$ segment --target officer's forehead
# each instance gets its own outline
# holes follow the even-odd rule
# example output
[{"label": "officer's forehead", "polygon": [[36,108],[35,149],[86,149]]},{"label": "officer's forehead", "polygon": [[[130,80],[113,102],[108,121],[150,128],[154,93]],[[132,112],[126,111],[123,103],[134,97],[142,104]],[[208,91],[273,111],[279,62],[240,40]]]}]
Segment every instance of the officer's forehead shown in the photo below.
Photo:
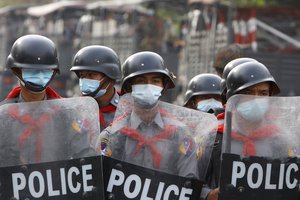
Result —
[{"label": "officer's forehead", "polygon": [[270,88],[270,83],[268,82],[262,82],[264,83],[259,83],[254,85],[247,88],[245,89],[252,90],[269,90]]},{"label": "officer's forehead", "polygon": [[80,76],[81,75],[91,74],[105,76],[103,73],[96,71],[86,70],[82,70],[78,72]]},{"label": "officer's forehead", "polygon": [[163,78],[163,75],[160,73],[159,73],[153,72],[155,73],[150,73],[142,74],[135,77],[138,78],[144,78],[148,79],[157,78]]}]

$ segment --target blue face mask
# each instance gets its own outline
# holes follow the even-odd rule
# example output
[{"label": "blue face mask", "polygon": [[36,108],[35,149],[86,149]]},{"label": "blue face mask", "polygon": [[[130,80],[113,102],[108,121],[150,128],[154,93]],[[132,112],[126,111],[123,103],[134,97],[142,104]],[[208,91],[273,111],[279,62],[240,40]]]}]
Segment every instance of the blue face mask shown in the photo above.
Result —
[{"label": "blue face mask", "polygon": [[223,107],[221,102],[218,101],[212,98],[204,100],[203,100],[199,102],[198,102],[197,106],[197,110],[204,112],[208,112],[209,110],[217,108],[221,108]]},{"label": "blue face mask", "polygon": [[53,74],[53,70],[47,70],[29,69],[23,69],[22,72],[22,77],[24,81],[35,85],[38,86],[45,87],[50,80]]},{"label": "blue face mask", "polygon": [[[94,92],[100,87],[101,81],[97,80],[89,79],[82,78],[84,79],[79,79],[79,84],[80,90],[84,96],[85,95],[90,96],[92,92],[93,93]],[[107,88],[109,85],[104,89],[102,89],[98,91],[99,92],[92,97],[97,98],[104,95],[107,91]]]},{"label": "blue face mask", "polygon": [[259,98],[259,99],[250,100],[239,104],[237,107],[237,111],[239,115],[243,118],[252,122],[254,122],[259,121],[263,119],[266,112],[268,111],[269,107],[269,103],[268,99],[263,98]]},{"label": "blue face mask", "polygon": [[163,88],[155,85],[149,84],[135,84],[137,85],[132,85],[132,96],[135,102],[144,108],[151,108],[156,105],[161,95],[161,90],[162,92]]}]

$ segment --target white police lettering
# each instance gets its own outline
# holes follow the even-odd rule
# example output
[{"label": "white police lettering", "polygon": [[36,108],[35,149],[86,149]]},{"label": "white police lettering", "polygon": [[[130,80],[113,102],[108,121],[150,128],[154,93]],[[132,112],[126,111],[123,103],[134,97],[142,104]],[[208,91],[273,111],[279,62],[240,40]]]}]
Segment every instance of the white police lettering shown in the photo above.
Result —
[{"label": "white police lettering", "polygon": [[55,190],[53,189],[52,180],[52,174],[51,170],[46,170],[47,178],[48,194],[48,196],[56,196],[60,195],[60,191],[59,190]]},{"label": "white police lettering", "polygon": [[124,194],[127,198],[132,199],[136,198],[140,195],[139,199],[148,200],[159,200],[161,199],[166,200],[170,199],[170,196],[175,195],[175,196],[179,196],[179,199],[186,200],[191,199],[187,196],[192,194],[193,190],[191,189],[182,187],[181,190],[178,186],[173,184],[168,186],[164,183],[163,182],[159,182],[156,193],[155,198],[149,196],[149,190],[151,183],[152,179],[145,178],[145,180],[142,180],[138,175],[134,174],[130,175],[126,178],[124,173],[121,171],[116,169],[112,169],[110,177],[107,188],[107,192],[112,192],[115,186],[116,187],[122,187],[123,185],[123,190]]},{"label": "white police lettering", "polygon": [[[128,197],[132,199],[137,197],[141,188],[142,183],[140,177],[136,175],[130,175],[126,180],[124,186],[124,194]],[[135,186],[132,192],[130,192],[130,186],[131,186],[134,181],[134,184]]]},{"label": "white police lettering", "polygon": [[72,180],[73,178],[73,174],[75,174],[75,176],[78,176],[80,173],[79,169],[76,167],[72,167],[69,169],[68,176],[67,175],[68,179],[67,179],[69,184],[67,185],[69,185],[69,189],[70,189],[72,193],[78,193],[80,190],[81,184],[77,182],[75,186],[74,185]]},{"label": "white police lettering", "polygon": [[[38,198],[42,197],[43,194],[45,190],[45,187],[43,175],[39,172],[37,171],[32,172],[29,176],[28,180],[29,190],[30,192],[33,197]],[[37,177],[39,187],[39,191],[38,192],[34,186],[34,179],[36,179]]]},{"label": "white police lettering", "polygon": [[[77,193],[81,190],[84,192],[88,192],[92,190],[93,186],[92,185],[88,185],[88,181],[92,180],[92,175],[87,172],[93,168],[91,164],[86,165],[82,165],[81,170],[76,167],[71,167],[70,169],[60,168],[59,173],[60,176],[58,180],[60,180],[60,185],[54,185],[53,177],[52,174],[52,170],[49,169],[45,171],[46,177],[43,176],[44,172],[36,171],[32,171],[27,178],[24,173],[12,173],[13,194],[16,199],[20,199],[20,193],[24,190],[28,190],[31,196],[35,198],[40,198],[46,195],[50,197],[62,195],[67,195],[68,190],[73,193]],[[82,184],[78,182],[75,182],[73,178],[75,176],[81,176],[82,180]],[[48,191],[47,195],[44,191]]]},{"label": "white police lettering", "polygon": [[[263,189],[270,190],[283,189],[284,184],[289,189],[294,189],[297,185],[297,179],[295,178],[292,179],[291,174],[295,174],[299,169],[298,165],[294,163],[287,165],[283,163],[279,165],[279,172],[275,171],[278,173],[278,181],[272,183],[271,180],[273,180],[272,175],[274,176],[274,169],[272,172],[272,163],[267,163],[265,169],[260,163],[253,163],[247,168],[243,162],[239,161],[233,161],[232,171],[231,184],[236,187],[239,180],[246,178],[248,185],[251,189],[255,189],[263,187]],[[255,173],[258,176],[254,176]],[[263,182],[265,183],[263,186]]]},{"label": "white police lettering", "polygon": [[13,173],[12,176],[13,189],[13,193],[15,198],[19,199],[19,191],[23,190],[26,186],[26,179],[24,174],[22,173]]}]

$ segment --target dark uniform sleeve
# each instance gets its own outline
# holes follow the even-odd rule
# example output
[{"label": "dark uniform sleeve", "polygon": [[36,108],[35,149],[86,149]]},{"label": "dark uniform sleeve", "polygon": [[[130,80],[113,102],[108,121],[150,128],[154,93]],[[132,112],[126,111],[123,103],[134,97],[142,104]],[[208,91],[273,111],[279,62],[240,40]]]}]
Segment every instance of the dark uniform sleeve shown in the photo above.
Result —
[{"label": "dark uniform sleeve", "polygon": [[222,142],[223,134],[218,133],[216,138],[215,141],[210,159],[208,169],[207,168],[206,180],[208,184],[209,187],[213,189],[218,187],[219,180],[221,167],[221,160]]}]

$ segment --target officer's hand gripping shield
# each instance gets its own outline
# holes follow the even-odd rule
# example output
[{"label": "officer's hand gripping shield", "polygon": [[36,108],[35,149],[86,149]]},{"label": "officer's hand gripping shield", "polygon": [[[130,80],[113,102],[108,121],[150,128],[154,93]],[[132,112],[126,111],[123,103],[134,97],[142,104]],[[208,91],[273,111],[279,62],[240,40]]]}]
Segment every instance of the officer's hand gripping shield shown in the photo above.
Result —
[{"label": "officer's hand gripping shield", "polygon": [[25,103],[6,104],[0,107],[0,118],[1,122],[0,127],[1,136],[0,147],[0,199],[95,199],[103,196],[102,175],[102,170],[101,158],[91,157],[97,155],[96,145],[95,142],[100,132],[99,121],[98,106],[94,99],[87,97],[82,98],[74,98]]},{"label": "officer's hand gripping shield", "polygon": [[146,109],[139,107],[134,101],[130,94],[124,94],[120,100],[112,126],[101,133],[103,152],[106,156],[104,161],[105,181],[107,185],[105,189],[107,198],[124,199],[132,198],[137,199],[144,199],[148,198],[159,199],[198,199],[205,176],[216,134],[217,120],[215,116],[186,108],[163,102],[159,102],[155,107]]},{"label": "officer's hand gripping shield", "polygon": [[275,199],[279,200],[290,199],[298,199],[299,162],[297,158],[299,150],[299,116],[300,110],[299,105],[300,101],[300,97],[264,97],[245,95],[235,95],[228,100],[226,109],[225,122],[225,133],[222,148],[222,157],[219,199],[246,200],[255,199],[259,200],[268,199]]}]

